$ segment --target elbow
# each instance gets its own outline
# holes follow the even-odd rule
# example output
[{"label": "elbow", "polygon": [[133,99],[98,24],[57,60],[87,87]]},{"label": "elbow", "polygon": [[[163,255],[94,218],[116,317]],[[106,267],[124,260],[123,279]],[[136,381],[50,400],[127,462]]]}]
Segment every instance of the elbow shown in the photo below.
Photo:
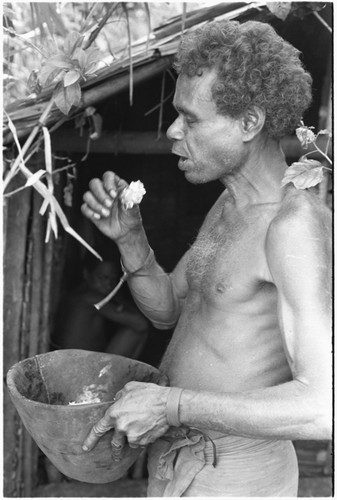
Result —
[{"label": "elbow", "polygon": [[333,424],[332,405],[332,401],[329,399],[324,401],[320,400],[315,403],[314,408],[314,412],[312,420],[312,430],[310,434],[313,435],[308,439],[321,440],[332,440]]},{"label": "elbow", "polygon": [[317,429],[319,432],[322,440],[331,440],[332,438],[333,428],[333,424],[332,405],[329,405],[322,413],[317,421]]},{"label": "elbow", "polygon": [[157,317],[151,316],[153,317],[149,318],[152,324],[156,329],[161,330],[167,330],[175,328],[178,322],[180,315],[180,309],[176,308],[175,309],[170,311],[166,311],[156,315]]}]

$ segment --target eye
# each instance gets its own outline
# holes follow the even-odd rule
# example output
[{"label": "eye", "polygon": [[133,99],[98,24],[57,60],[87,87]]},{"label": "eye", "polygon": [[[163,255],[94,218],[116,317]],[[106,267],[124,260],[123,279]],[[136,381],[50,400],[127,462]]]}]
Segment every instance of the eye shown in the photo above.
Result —
[{"label": "eye", "polygon": [[197,121],[194,117],[188,116],[186,116],[185,119],[186,123],[189,125],[196,123]]}]

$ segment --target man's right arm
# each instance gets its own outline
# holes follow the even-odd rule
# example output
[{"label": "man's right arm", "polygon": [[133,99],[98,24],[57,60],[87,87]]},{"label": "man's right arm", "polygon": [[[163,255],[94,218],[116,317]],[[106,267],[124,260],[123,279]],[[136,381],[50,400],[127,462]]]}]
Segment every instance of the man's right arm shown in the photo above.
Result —
[{"label": "man's right arm", "polygon": [[126,210],[120,200],[120,196],[127,183],[112,172],[106,172],[102,180],[94,179],[90,182],[90,190],[84,194],[84,203],[82,207],[83,214],[91,220],[103,234],[115,241],[120,251],[124,268],[128,271],[128,283],[133,296],[136,303],[145,316],[159,329],[165,329],[172,328],[176,323],[179,317],[181,309],[181,304],[187,292],[187,283],[185,277],[185,258],[183,258],[171,274],[167,274],[156,261],[149,245],[143,226],[138,205]]},{"label": "man's right arm", "polygon": [[140,262],[139,267],[135,267],[134,260],[131,256],[132,252],[140,252],[140,248],[145,248],[145,245],[118,245],[122,258],[123,267],[130,273],[127,281],[134,300],[138,307],[157,329],[166,329],[173,328],[176,324],[180,316],[182,304],[186,296],[188,287],[185,275],[185,268],[186,254],[180,261],[172,273],[166,273],[156,260],[153,252],[147,242],[147,255],[143,254],[144,260]]}]

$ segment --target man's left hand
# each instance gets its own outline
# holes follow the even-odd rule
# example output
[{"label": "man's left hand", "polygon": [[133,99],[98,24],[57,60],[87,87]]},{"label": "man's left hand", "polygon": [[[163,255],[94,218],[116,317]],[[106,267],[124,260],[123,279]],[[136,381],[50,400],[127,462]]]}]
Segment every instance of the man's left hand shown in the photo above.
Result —
[{"label": "man's left hand", "polygon": [[113,436],[111,442],[113,458],[118,460],[126,439],[131,447],[145,446],[153,442],[166,433],[169,427],[166,415],[166,404],[170,387],[162,387],[152,383],[134,382],[130,382],[125,385],[123,389],[116,394],[116,400],[107,410],[104,416],[93,427],[83,444],[83,451],[91,451],[95,446],[100,438],[109,430],[114,429]]}]

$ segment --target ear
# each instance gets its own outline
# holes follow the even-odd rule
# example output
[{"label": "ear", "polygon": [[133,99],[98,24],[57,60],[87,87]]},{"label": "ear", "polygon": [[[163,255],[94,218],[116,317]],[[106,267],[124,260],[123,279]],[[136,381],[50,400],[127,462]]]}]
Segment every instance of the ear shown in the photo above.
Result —
[{"label": "ear", "polygon": [[261,108],[257,106],[250,106],[243,114],[241,120],[241,127],[243,135],[243,142],[249,142],[253,139],[260,133],[264,126],[265,122],[265,111]]}]

